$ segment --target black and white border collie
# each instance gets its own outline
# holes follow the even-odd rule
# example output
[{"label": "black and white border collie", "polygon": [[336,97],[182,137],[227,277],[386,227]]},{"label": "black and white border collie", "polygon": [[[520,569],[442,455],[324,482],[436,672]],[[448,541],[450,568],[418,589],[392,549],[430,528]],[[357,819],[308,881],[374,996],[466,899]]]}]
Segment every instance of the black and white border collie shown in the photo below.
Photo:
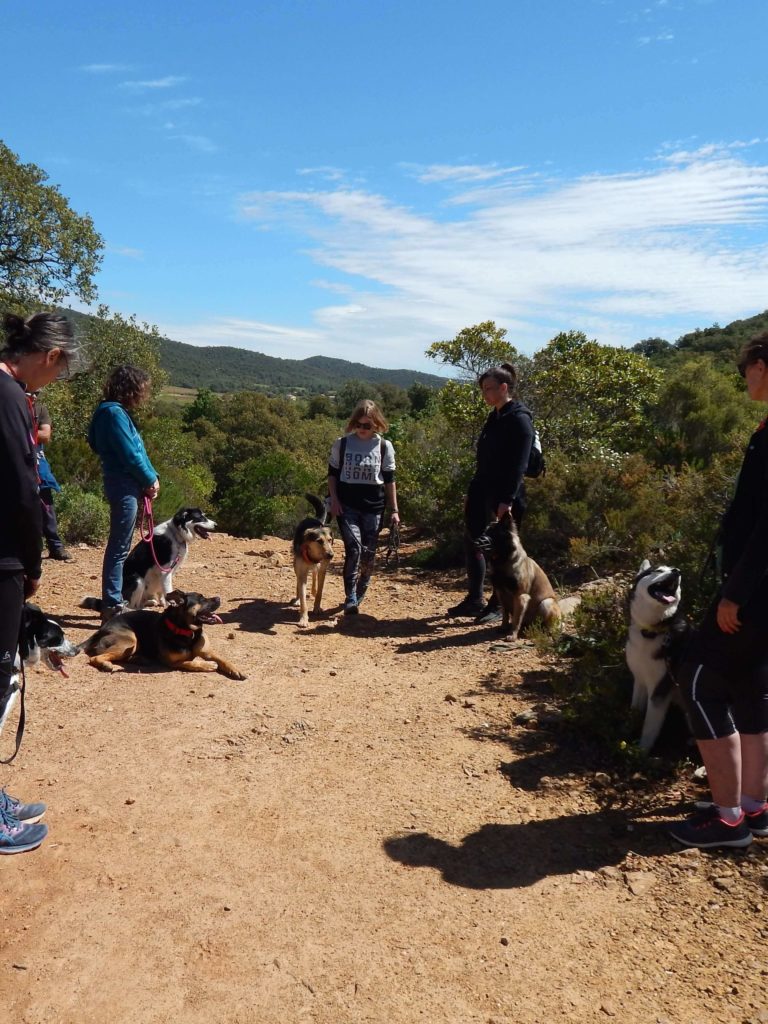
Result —
[{"label": "black and white border collie", "polygon": [[649,751],[657,740],[676,689],[672,673],[684,648],[689,626],[679,607],[681,598],[681,574],[679,569],[663,565],[652,567],[649,561],[644,560],[628,594],[629,628],[625,649],[626,660],[634,681],[631,708],[645,713],[639,745],[642,750]]},{"label": "black and white border collie", "polygon": [[[198,508],[182,508],[172,518],[157,525],[154,530],[152,543],[142,540],[134,546],[124,564],[123,577],[123,600],[130,609],[139,609],[152,605],[164,608],[167,603],[167,595],[174,591],[173,574],[186,560],[189,544],[197,537],[208,541],[210,532],[216,530],[216,523]],[[80,603],[80,607],[102,611],[102,599],[87,596]],[[165,571],[159,569],[155,557]]]},{"label": "black and white border collie", "polygon": [[37,605],[28,602],[24,604],[19,648],[9,686],[0,690],[0,732],[17,699],[19,688],[19,676],[22,659],[26,666],[43,663],[51,670],[60,672],[64,677],[69,677],[63,666],[63,659],[75,656],[80,650],[67,640],[61,627],[55,620],[47,616]]}]

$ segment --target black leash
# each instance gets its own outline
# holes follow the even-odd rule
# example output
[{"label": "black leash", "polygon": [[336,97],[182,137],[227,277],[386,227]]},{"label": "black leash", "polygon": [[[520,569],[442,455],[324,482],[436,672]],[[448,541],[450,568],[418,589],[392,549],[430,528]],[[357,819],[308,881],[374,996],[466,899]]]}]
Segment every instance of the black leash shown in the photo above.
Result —
[{"label": "black leash", "polygon": [[12,755],[8,758],[0,758],[0,764],[10,764],[16,757],[20,749],[25,727],[25,690],[26,686],[24,660],[20,656],[20,685],[17,684],[17,688],[20,694],[20,709],[15,741],[15,749]]},{"label": "black leash", "polygon": [[389,531],[389,537],[387,550],[385,558],[385,566],[389,567],[391,557],[393,560],[393,564],[395,568],[399,567],[400,530],[400,524],[390,522]]}]

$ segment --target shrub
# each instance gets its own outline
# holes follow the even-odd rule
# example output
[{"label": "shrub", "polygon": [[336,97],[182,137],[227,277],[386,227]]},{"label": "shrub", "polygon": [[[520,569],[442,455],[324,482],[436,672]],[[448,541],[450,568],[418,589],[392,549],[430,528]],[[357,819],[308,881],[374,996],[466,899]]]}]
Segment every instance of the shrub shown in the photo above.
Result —
[{"label": "shrub", "polygon": [[55,499],[57,518],[61,533],[64,539],[70,543],[85,543],[95,545],[101,545],[108,536],[110,519],[109,508],[104,499],[97,495],[83,490],[75,484],[65,484]]}]

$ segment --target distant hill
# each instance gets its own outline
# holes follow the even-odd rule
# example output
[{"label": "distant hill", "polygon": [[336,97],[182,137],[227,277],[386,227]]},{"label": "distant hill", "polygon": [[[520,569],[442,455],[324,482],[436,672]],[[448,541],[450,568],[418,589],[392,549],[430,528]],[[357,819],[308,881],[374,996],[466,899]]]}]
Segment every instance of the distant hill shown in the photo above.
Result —
[{"label": "distant hill", "polygon": [[[415,382],[439,389],[446,381],[445,377],[404,369],[385,369],[323,356],[314,356],[303,360],[285,359],[231,346],[210,346],[200,347],[163,338],[160,345],[160,363],[169,374],[171,386],[197,389],[205,387],[217,392],[256,390],[264,392],[333,393],[346,381],[355,379],[373,383],[387,382],[406,389]],[[86,330],[91,315],[68,309],[61,310],[74,322],[77,332]]]},{"label": "distant hill", "polygon": [[694,353],[709,354],[719,362],[731,364],[744,343],[757,334],[768,330],[768,310],[752,317],[741,320],[736,320],[723,327],[718,324],[705,328],[698,328],[680,337],[673,343],[661,338],[648,338],[633,346],[633,351],[646,355],[653,362],[663,365],[677,358],[681,358]]},{"label": "distant hill", "polygon": [[294,391],[312,393],[333,393],[345,381],[357,379],[375,383],[388,382],[407,389],[415,381],[437,389],[445,383],[445,378],[406,369],[385,369],[322,356],[315,356],[303,360],[283,359],[244,349],[226,346],[200,347],[165,339],[161,342],[160,361],[170,376],[172,385],[196,388],[207,387],[215,391],[255,390]]}]

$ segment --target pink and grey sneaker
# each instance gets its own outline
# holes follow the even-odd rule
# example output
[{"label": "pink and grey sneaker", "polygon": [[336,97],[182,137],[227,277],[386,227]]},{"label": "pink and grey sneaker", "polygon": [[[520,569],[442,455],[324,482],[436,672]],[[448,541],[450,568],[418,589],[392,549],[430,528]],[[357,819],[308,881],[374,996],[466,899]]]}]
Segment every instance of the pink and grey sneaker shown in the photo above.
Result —
[{"label": "pink and grey sneaker", "polygon": [[4,811],[21,823],[29,825],[39,822],[47,810],[47,805],[41,802],[26,804],[0,789],[0,811]]},{"label": "pink and grey sneaker", "polygon": [[23,824],[3,810],[0,810],[0,855],[4,855],[27,852],[39,847],[48,834],[48,827],[44,824]]},{"label": "pink and grey sneaker", "polygon": [[746,817],[743,813],[737,822],[732,824],[721,818],[717,806],[712,803],[709,807],[698,810],[688,819],[670,826],[667,831],[677,842],[689,847],[707,848],[724,847],[746,847],[753,841],[753,834],[746,822]]},{"label": "pink and grey sneaker", "polygon": [[[753,836],[764,837],[768,836],[768,801],[761,808],[753,812],[744,812],[744,821]],[[702,811],[715,806],[711,801],[697,801],[694,805],[697,811]]]}]

